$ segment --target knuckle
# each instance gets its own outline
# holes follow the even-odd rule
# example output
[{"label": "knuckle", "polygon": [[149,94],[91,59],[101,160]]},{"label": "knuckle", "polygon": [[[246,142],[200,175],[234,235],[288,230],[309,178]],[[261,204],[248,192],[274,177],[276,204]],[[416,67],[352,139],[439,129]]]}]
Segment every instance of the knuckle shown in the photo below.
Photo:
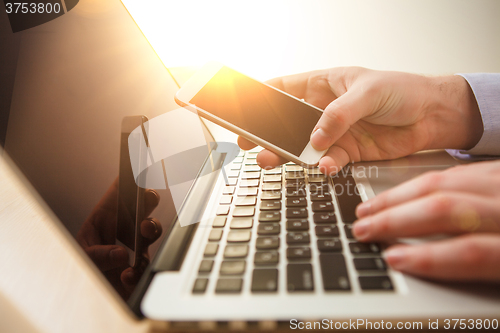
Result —
[{"label": "knuckle", "polygon": [[434,258],[435,257],[430,249],[425,247],[420,248],[420,253],[417,259],[414,263],[414,269],[424,274],[424,275],[428,275],[430,274],[435,270],[436,266]]},{"label": "knuckle", "polygon": [[450,213],[451,208],[452,204],[452,199],[445,193],[437,191],[434,195],[430,196],[428,201],[429,201],[427,205],[430,213],[433,215],[442,216]]},{"label": "knuckle", "polygon": [[432,192],[438,190],[443,180],[443,173],[434,171],[430,172],[429,172],[424,175],[422,180],[423,186],[425,192]]},{"label": "knuckle", "polygon": [[337,126],[344,127],[347,123],[345,114],[348,112],[344,106],[334,101],[332,104],[333,107],[328,108],[324,110],[323,116],[328,123],[331,124],[336,124]]},{"label": "knuckle", "polygon": [[484,262],[486,257],[487,259],[489,254],[485,249],[481,242],[477,239],[473,237],[465,237],[462,241],[462,260],[465,266],[473,268],[480,267]]}]

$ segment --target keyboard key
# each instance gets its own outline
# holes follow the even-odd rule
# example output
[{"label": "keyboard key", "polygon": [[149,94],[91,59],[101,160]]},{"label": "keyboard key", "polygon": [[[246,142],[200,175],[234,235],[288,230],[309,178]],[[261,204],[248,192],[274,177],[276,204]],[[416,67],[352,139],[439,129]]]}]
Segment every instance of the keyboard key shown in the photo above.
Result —
[{"label": "keyboard key", "polygon": [[249,230],[231,230],[228,235],[227,240],[227,242],[246,242],[250,241],[251,237],[251,231]]},{"label": "keyboard key", "polygon": [[332,290],[349,290],[351,289],[345,261],[343,254],[329,253],[327,254],[323,253],[319,255],[321,271],[322,272],[323,286],[325,291]]},{"label": "keyboard key", "polygon": [[221,228],[225,226],[227,218],[224,216],[218,216],[214,218],[213,219],[212,226],[215,228]]},{"label": "keyboard key", "polygon": [[309,223],[306,218],[301,220],[295,220],[287,221],[286,226],[287,231],[305,231],[309,230]]},{"label": "keyboard key", "polygon": [[344,228],[345,233],[347,238],[355,239],[354,238],[354,237],[352,233],[352,225],[345,225]]},{"label": "keyboard key", "polygon": [[271,269],[254,269],[252,279],[252,286],[251,288],[252,292],[276,292],[278,285],[278,270],[273,268]]},{"label": "keyboard key", "polygon": [[360,204],[362,201],[356,188],[354,179],[351,175],[346,177],[339,177],[333,178],[334,185],[334,190],[337,197],[338,202],[342,220],[345,223],[353,223],[357,218],[355,214],[355,210],[358,204]]},{"label": "keyboard key", "polygon": [[247,157],[247,161],[249,159],[256,159],[258,153],[248,153]]},{"label": "keyboard key", "polygon": [[261,250],[278,249],[280,244],[280,238],[278,237],[258,237],[256,241],[256,249]]},{"label": "keyboard key", "polygon": [[277,223],[262,223],[258,225],[258,227],[257,231],[258,235],[278,235],[280,232],[280,225]]},{"label": "keyboard key", "polygon": [[245,229],[252,228],[253,224],[253,218],[251,217],[235,217],[231,219],[230,228],[233,229]]},{"label": "keyboard key", "polygon": [[368,243],[351,242],[349,245],[351,253],[356,254],[380,253],[380,248],[377,244],[373,243]]},{"label": "keyboard key", "polygon": [[304,197],[306,196],[306,192],[305,188],[297,189],[291,188],[287,188],[286,191],[286,196],[289,197]]},{"label": "keyboard key", "polygon": [[222,229],[212,229],[209,235],[209,241],[219,241],[221,239],[223,231]]},{"label": "keyboard key", "polygon": [[287,244],[305,244],[310,242],[310,237],[308,232],[288,232],[290,233],[287,233],[286,241],[287,239]]},{"label": "keyboard key", "polygon": [[281,210],[281,201],[277,200],[264,200],[266,201],[262,201],[260,206],[260,210],[263,211]]},{"label": "keyboard key", "polygon": [[254,260],[254,264],[257,266],[266,265],[274,265],[278,263],[279,261],[279,255],[277,251],[257,251],[255,254]]},{"label": "keyboard key", "polygon": [[285,177],[285,178],[287,181],[294,180],[304,180],[305,176],[306,175],[302,172],[286,172]]},{"label": "keyboard key", "polygon": [[387,276],[360,276],[359,278],[359,282],[362,290],[393,290],[393,286],[391,281],[389,277]]},{"label": "keyboard key", "polygon": [[355,268],[360,271],[369,270],[386,271],[386,265],[383,259],[381,258],[354,258],[353,263],[354,261]]},{"label": "keyboard key", "polygon": [[289,218],[307,218],[308,216],[308,210],[305,208],[287,208],[286,211],[286,217]]},{"label": "keyboard key", "polygon": [[195,281],[192,292],[196,294],[204,293],[208,284],[208,279],[206,278],[197,278]]},{"label": "keyboard key", "polygon": [[242,188],[238,189],[238,193],[236,194],[239,196],[256,196],[258,193],[258,188],[256,187],[252,187],[248,188]]},{"label": "keyboard key", "polygon": [[244,172],[242,175],[242,179],[248,180],[249,179],[260,179],[260,172]]},{"label": "keyboard key", "polygon": [[230,195],[234,194],[235,190],[235,186],[225,186],[223,190],[223,194],[226,195]]},{"label": "keyboard key", "polygon": [[322,194],[329,193],[330,189],[328,184],[324,184],[313,183],[309,184],[309,188],[311,195],[318,195]]},{"label": "keyboard key", "polygon": [[281,220],[281,213],[278,211],[270,211],[266,212],[260,212],[259,219],[260,222],[280,222]]},{"label": "keyboard key", "polygon": [[303,171],[304,169],[303,167],[296,165],[287,165],[286,164],[285,169],[287,172],[292,172]]},{"label": "keyboard key", "polygon": [[232,200],[232,195],[222,195],[221,200],[220,198],[219,204],[231,204]]},{"label": "keyboard key", "polygon": [[314,286],[312,268],[311,264],[307,263],[303,263],[299,264],[287,264],[287,288],[289,292],[298,291],[314,291]]},{"label": "keyboard key", "polygon": [[332,197],[331,193],[327,192],[323,193],[314,193],[316,194],[311,193],[311,201],[315,202],[318,201],[332,201]]},{"label": "keyboard key", "polygon": [[236,157],[233,161],[232,163],[235,164],[242,163],[243,161],[243,157]]},{"label": "keyboard key", "polygon": [[308,175],[312,176],[315,175],[324,175],[320,170],[319,168],[311,168],[313,169],[308,169]]},{"label": "keyboard key", "polygon": [[218,250],[219,245],[216,243],[208,243],[206,246],[204,253],[204,256],[207,257],[212,257],[216,255]]},{"label": "keyboard key", "polygon": [[219,273],[221,274],[219,275],[239,275],[244,273],[245,272],[246,262],[241,260],[237,261],[223,261],[221,265]]},{"label": "keyboard key", "polygon": [[248,172],[255,172],[260,171],[262,170],[260,166],[256,165],[246,165],[243,167],[243,171]]},{"label": "keyboard key", "polygon": [[321,202],[313,202],[312,204],[312,208],[313,212],[332,212],[334,211],[334,207],[332,202],[330,201],[325,201]]},{"label": "keyboard key", "polygon": [[232,278],[230,279],[226,278],[222,278],[217,281],[216,289],[215,292],[218,293],[237,293],[241,292],[243,280],[240,278]]},{"label": "keyboard key", "polygon": [[238,206],[240,207],[235,207],[232,215],[235,217],[249,217],[254,215],[255,213],[255,207],[251,206]]},{"label": "keyboard key", "polygon": [[228,178],[238,178],[240,173],[240,171],[236,170],[231,170],[227,172],[226,173]]},{"label": "keyboard key", "polygon": [[238,179],[236,178],[228,178],[226,182],[226,186],[235,186],[237,183]]},{"label": "keyboard key", "polygon": [[242,164],[236,163],[238,164],[233,164],[233,162],[230,166],[230,169],[233,170],[240,170],[242,168]]},{"label": "keyboard key", "polygon": [[[244,197],[238,197],[235,201],[235,206],[255,206],[257,201],[257,197],[255,196],[248,196]],[[233,214],[234,216],[234,213]]]},{"label": "keyboard key", "polygon": [[342,250],[342,245],[341,241],[337,238],[333,238],[331,239],[321,239],[317,240],[317,246],[319,251],[322,252],[341,252]]},{"label": "keyboard key", "polygon": [[212,269],[214,261],[212,260],[202,260],[202,263],[201,261],[200,266],[198,272],[201,273],[210,273]]},{"label": "keyboard key", "polygon": [[245,161],[245,165],[258,165],[256,159],[248,159]]},{"label": "keyboard key", "polygon": [[313,219],[315,223],[337,223],[336,217],[335,213],[330,212],[326,212],[324,213],[314,213],[313,215]]},{"label": "keyboard key", "polygon": [[327,183],[328,181],[326,177],[327,176],[309,176],[308,181],[310,183]]},{"label": "keyboard key", "polygon": [[262,188],[263,191],[280,191],[281,189],[281,183],[263,183]]},{"label": "keyboard key", "polygon": [[337,226],[335,225],[321,225],[315,227],[316,236],[321,237],[339,237],[339,230]]},{"label": "keyboard key", "polygon": [[230,205],[221,205],[217,208],[216,215],[219,216],[228,215],[230,209]]},{"label": "keyboard key", "polygon": [[279,191],[263,191],[260,198],[262,199],[260,200],[280,200],[281,198],[281,192]]},{"label": "keyboard key", "polygon": [[227,245],[224,252],[224,258],[243,258],[247,256],[248,254],[248,245]]},{"label": "keyboard key", "polygon": [[287,182],[285,186],[285,188],[290,189],[305,189],[306,185],[305,180],[297,180],[295,181],[291,180],[287,180]]},{"label": "keyboard key", "polygon": [[287,250],[287,259],[291,260],[310,259],[311,257],[311,251],[310,247],[309,247],[303,246],[305,247],[288,247]]},{"label": "keyboard key", "polygon": [[242,180],[240,183],[240,187],[244,188],[247,187],[258,187],[259,185],[259,180],[257,179],[252,179],[248,180]]},{"label": "keyboard key", "polygon": [[277,168],[270,169],[268,170],[264,170],[264,174],[267,175],[273,175],[280,174],[281,176],[282,172],[281,167],[277,167]]},{"label": "keyboard key", "polygon": [[263,180],[264,183],[281,182],[281,174],[276,174],[278,175],[264,175]]},{"label": "keyboard key", "polygon": [[307,199],[304,197],[292,197],[286,199],[286,206],[289,207],[307,207]]}]

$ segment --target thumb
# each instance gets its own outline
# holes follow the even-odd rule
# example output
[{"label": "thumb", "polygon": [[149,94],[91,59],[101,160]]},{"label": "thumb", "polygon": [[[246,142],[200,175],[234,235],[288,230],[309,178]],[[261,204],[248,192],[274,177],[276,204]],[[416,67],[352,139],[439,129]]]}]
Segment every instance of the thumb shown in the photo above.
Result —
[{"label": "thumb", "polygon": [[360,119],[370,114],[373,109],[373,99],[368,98],[355,90],[350,90],[345,93],[333,101],[326,107],[311,136],[311,143],[314,148],[318,150],[323,150],[327,149],[331,146],[341,137],[347,132],[350,127]]},{"label": "thumb", "polygon": [[96,245],[86,248],[85,250],[87,254],[98,267],[103,272],[129,264],[128,263],[128,254],[125,248],[117,245]]}]

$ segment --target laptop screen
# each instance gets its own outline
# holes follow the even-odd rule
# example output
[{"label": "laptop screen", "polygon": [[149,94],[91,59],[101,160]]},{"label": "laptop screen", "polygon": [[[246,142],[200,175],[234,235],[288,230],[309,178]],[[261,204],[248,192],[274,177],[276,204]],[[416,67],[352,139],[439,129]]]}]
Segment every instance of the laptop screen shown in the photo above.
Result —
[{"label": "laptop screen", "polygon": [[[175,200],[182,202],[208,155],[207,143],[213,140],[204,124],[193,114],[185,110],[178,110],[173,97],[178,87],[130,17],[124,12],[116,17],[115,11],[91,14],[100,18],[88,21],[77,7],[62,21],[38,26],[20,33],[12,33],[5,12],[0,13],[0,36],[8,47],[2,50],[1,100],[2,104],[2,119],[8,119],[8,124],[1,132],[5,150],[14,161],[73,236],[88,254],[102,244],[104,250],[115,245],[118,191],[117,183],[120,161],[120,145],[123,118],[145,114],[151,123],[163,115],[178,112],[180,120],[162,123],[164,132],[172,134],[159,146],[152,147],[158,155],[158,148],[177,148],[188,143],[192,133],[186,130],[197,126],[201,132],[203,149],[194,149],[187,155],[177,154],[174,164],[170,163],[165,170],[177,169],[182,171],[182,182],[175,185],[175,197],[163,178],[163,186],[146,187],[147,192],[154,188],[159,198],[158,204],[148,208],[145,218],[150,217],[159,223],[161,232],[148,248],[149,260],[153,260],[159,246],[168,235],[177,213]],[[126,292],[116,272],[121,272],[129,265],[122,261],[119,267],[102,264],[112,255],[109,250],[104,256],[92,258],[103,273],[125,299],[131,292]],[[199,141],[191,143],[192,148],[200,147]],[[176,78],[182,83],[182,75]]]}]

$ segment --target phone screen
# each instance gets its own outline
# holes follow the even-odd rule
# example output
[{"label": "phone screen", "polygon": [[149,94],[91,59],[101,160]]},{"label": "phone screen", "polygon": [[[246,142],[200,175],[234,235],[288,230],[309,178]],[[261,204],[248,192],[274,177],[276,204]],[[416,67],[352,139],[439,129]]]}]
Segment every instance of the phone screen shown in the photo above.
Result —
[{"label": "phone screen", "polygon": [[200,91],[191,99],[190,103],[250,133],[291,153],[299,157],[309,142],[312,131],[321,116],[322,112],[304,103],[229,68],[224,66],[220,69]]},{"label": "phone screen", "polygon": [[[142,219],[142,204],[144,189],[138,186],[135,181],[129,151],[128,143],[129,135],[140,135],[143,133],[136,133],[123,132],[122,128],[120,147],[120,160],[118,201],[117,224],[117,239],[130,249],[135,251],[136,235],[137,225]],[[137,117],[137,126],[141,126],[141,117]],[[140,163],[140,161],[133,161],[136,163]]]}]

